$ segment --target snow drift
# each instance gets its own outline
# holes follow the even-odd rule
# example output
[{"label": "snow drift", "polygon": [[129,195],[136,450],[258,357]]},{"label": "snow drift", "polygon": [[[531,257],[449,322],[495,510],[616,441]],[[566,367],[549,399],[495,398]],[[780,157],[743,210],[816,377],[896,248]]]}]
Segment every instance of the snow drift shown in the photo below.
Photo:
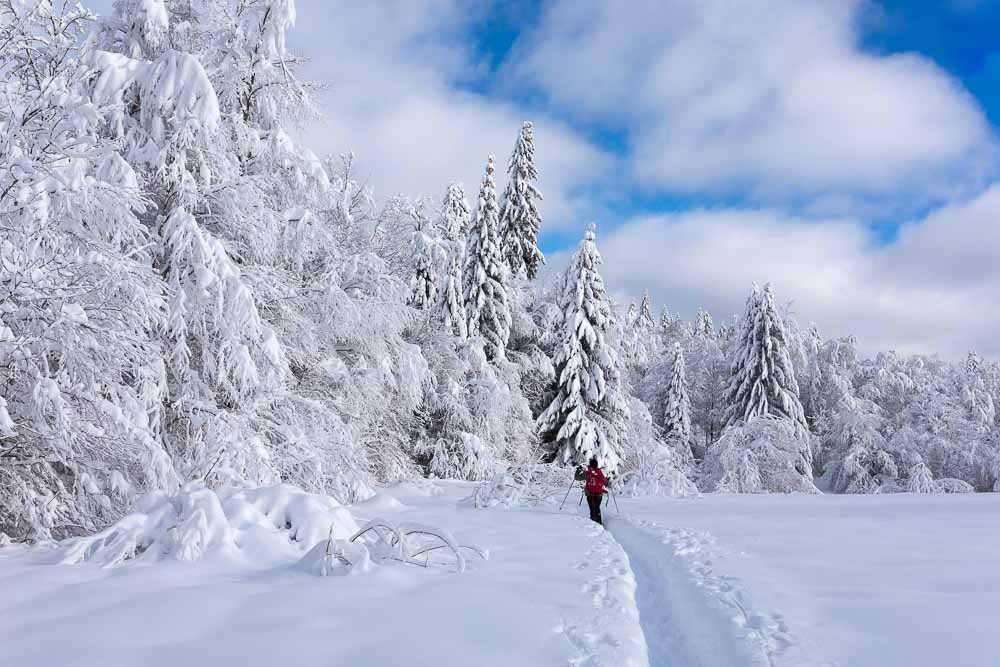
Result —
[{"label": "snow drift", "polygon": [[307,493],[294,486],[283,484],[257,488],[230,487],[214,490],[197,481],[183,486],[176,494],[152,493],[139,498],[132,513],[95,535],[67,540],[60,548],[60,562],[70,564],[88,561],[108,567],[131,561],[185,560],[194,561],[213,555],[265,564],[296,560],[321,541],[329,539],[349,539],[359,528],[349,511],[329,496]]}]

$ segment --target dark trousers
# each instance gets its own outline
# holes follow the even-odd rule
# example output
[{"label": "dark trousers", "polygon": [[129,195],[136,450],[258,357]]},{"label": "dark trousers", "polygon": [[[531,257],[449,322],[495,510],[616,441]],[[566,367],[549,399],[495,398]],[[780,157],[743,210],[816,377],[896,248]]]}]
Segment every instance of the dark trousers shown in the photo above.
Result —
[{"label": "dark trousers", "polygon": [[587,500],[590,512],[590,519],[602,525],[603,523],[601,513],[601,504],[603,500],[603,495],[595,494],[587,494]]}]

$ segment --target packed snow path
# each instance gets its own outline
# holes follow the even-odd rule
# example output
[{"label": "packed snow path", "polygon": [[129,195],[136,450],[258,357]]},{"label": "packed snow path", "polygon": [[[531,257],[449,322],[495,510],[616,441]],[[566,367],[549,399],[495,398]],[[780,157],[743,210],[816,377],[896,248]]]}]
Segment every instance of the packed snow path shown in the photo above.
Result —
[{"label": "packed snow path", "polygon": [[637,600],[651,667],[739,665],[774,665],[761,633],[754,627],[761,619],[748,615],[732,586],[710,579],[705,571],[699,573],[684,561],[688,555],[699,551],[703,540],[695,534],[674,533],[657,540],[652,525],[638,526],[628,520],[608,519],[608,528],[627,553],[637,584]]}]

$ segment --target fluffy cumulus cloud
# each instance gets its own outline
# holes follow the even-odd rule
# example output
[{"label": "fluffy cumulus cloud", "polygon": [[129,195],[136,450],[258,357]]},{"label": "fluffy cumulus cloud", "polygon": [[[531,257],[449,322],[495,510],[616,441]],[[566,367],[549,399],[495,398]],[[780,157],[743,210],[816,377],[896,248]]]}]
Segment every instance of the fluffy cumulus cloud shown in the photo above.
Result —
[{"label": "fluffy cumulus cloud", "polygon": [[423,0],[361,3],[320,0],[297,0],[299,21],[290,39],[293,46],[311,60],[306,76],[329,82],[325,123],[308,128],[306,140],[318,153],[355,151],[360,169],[381,194],[440,195],[451,180],[464,181],[470,199],[474,199],[488,154],[495,154],[499,169],[504,169],[522,120],[535,121],[536,148],[544,195],[543,214],[552,227],[571,223],[588,205],[580,193],[606,170],[614,159],[583,140],[566,125],[548,117],[530,113],[515,104],[469,92],[484,69],[470,46],[469,31],[486,20],[485,7],[477,9],[457,0]]},{"label": "fluffy cumulus cloud", "polygon": [[558,108],[584,114],[597,123],[617,123],[628,134],[633,175],[649,188],[683,193],[740,194],[771,203],[797,197],[820,196],[846,210],[850,204],[908,191],[927,201],[943,200],[980,183],[993,164],[993,136],[977,104],[959,84],[933,63],[915,54],[871,55],[859,49],[857,21],[863,0],[667,0],[619,4],[588,0],[558,0],[550,5],[537,29],[523,40],[508,63],[512,86],[533,85]]},{"label": "fluffy cumulus cloud", "polygon": [[672,215],[637,218],[598,237],[605,261],[603,273],[610,288],[624,299],[648,287],[656,303],[690,318],[698,307],[706,307],[718,320],[740,312],[751,281],[773,282],[779,301],[788,302],[800,322],[817,322],[825,336],[857,335],[863,350],[895,349],[906,352],[937,352],[956,359],[971,347],[992,356],[1000,355],[1000,344],[995,334],[1000,328],[1000,312],[991,305],[1000,289],[1000,185],[968,201],[949,205],[903,227],[897,239],[888,245],[879,242],[868,226],[851,219],[798,219],[776,211],[702,210]]}]

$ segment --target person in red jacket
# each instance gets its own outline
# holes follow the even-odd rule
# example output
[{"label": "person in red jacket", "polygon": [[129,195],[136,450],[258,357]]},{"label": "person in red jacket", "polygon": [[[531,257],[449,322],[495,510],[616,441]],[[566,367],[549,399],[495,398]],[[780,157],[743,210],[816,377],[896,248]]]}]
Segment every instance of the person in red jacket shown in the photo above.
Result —
[{"label": "person in red jacket", "polygon": [[591,520],[603,525],[601,513],[601,506],[606,489],[606,480],[603,472],[599,466],[596,458],[591,458],[585,474],[585,482],[584,491],[586,495],[590,513]]}]

